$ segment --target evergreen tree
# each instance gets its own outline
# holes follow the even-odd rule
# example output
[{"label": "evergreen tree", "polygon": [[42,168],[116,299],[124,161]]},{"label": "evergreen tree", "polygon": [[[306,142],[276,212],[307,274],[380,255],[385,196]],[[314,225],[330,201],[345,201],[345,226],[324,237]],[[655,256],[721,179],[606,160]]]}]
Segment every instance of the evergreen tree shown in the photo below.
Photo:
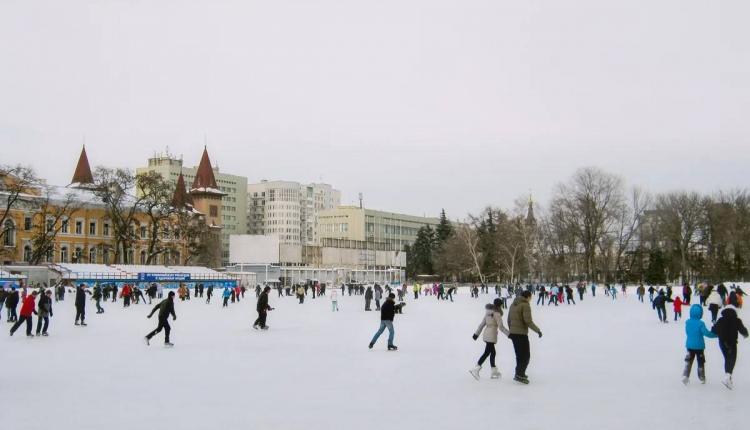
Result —
[{"label": "evergreen tree", "polygon": [[413,264],[414,275],[421,274],[434,274],[432,259],[432,256],[436,241],[435,236],[435,231],[428,225],[427,225],[420,228],[417,233],[417,237],[414,243],[410,248],[412,255],[411,260]]},{"label": "evergreen tree", "polygon": [[654,285],[661,285],[666,284],[666,261],[661,251],[657,249],[651,251],[649,254],[649,263],[645,271],[644,278],[646,283]]},{"label": "evergreen tree", "polygon": [[440,215],[440,221],[435,231],[437,243],[438,247],[444,244],[453,233],[453,226],[447,218],[443,208]]}]

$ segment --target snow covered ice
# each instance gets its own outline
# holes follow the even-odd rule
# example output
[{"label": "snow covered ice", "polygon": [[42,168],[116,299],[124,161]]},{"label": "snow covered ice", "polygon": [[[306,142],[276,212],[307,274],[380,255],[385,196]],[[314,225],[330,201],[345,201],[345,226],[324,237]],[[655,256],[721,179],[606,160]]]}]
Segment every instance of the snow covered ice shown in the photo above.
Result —
[{"label": "snow covered ice", "polygon": [[[540,339],[531,332],[530,386],[512,381],[515,362],[511,342],[501,336],[497,348],[501,380],[491,380],[487,361],[478,383],[469,373],[485,345],[471,338],[494,294],[473,299],[463,289],[452,304],[432,297],[408,298],[404,314],[395,316],[397,352],[386,352],[386,332],[371,351],[367,346],[379,323],[379,311],[364,312],[364,296],[339,295],[339,312],[332,312],[330,298],[307,298],[301,306],[295,298],[270,293],[269,332],[252,330],[251,326],[256,317],[254,291],[242,301],[222,310],[219,290],[209,306],[203,300],[175,301],[178,320],[171,322],[173,349],[163,348],[163,333],[157,334],[147,347],[142,338],[157,325],[156,318],[145,318],[153,306],[135,305],[123,310],[121,300],[104,304],[107,313],[96,315],[93,301],[87,302],[87,327],[74,327],[73,295],[68,294],[64,303],[55,303],[48,338],[26,339],[23,326],[13,337],[8,337],[7,309],[3,309],[1,326],[6,330],[0,341],[5,368],[0,379],[5,429],[92,429],[125,430],[157,428],[186,429],[527,429],[738,429],[744,426],[741,413],[750,398],[750,341],[740,338],[734,392],[722,386],[723,360],[715,339],[706,339],[707,385],[700,385],[694,373],[687,387],[680,382],[685,352],[684,320],[675,323],[669,306],[669,324],[661,324],[648,302],[639,304],[634,292],[613,302],[600,291],[575,306],[544,307],[532,305],[534,319],[545,335]],[[750,320],[738,311],[748,327]],[[709,312],[703,318],[711,326]]]}]

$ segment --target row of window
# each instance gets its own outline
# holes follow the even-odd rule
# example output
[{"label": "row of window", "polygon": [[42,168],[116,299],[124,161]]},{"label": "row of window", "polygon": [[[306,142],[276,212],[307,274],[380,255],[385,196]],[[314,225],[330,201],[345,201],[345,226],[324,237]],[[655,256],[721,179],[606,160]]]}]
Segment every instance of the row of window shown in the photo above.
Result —
[{"label": "row of window", "polygon": [[[75,247],[71,252],[67,245],[62,245],[59,250],[57,263],[89,263],[93,264],[101,262],[103,264],[110,264],[110,260],[114,257],[114,252],[105,249],[101,253],[101,261],[98,261],[98,249],[95,247],[89,248],[88,255],[84,255],[84,250],[80,247]],[[181,264],[181,253],[177,251],[167,252],[160,254],[157,258],[162,264],[169,265],[174,265]],[[31,245],[25,245],[23,252],[23,260],[26,262],[31,262],[33,253]],[[129,250],[124,257],[123,264],[134,264],[134,250]],[[139,263],[145,265],[147,262],[147,251],[141,250],[139,254]],[[45,256],[46,263],[54,263],[54,253],[51,249]],[[152,263],[158,263],[157,260]]]}]

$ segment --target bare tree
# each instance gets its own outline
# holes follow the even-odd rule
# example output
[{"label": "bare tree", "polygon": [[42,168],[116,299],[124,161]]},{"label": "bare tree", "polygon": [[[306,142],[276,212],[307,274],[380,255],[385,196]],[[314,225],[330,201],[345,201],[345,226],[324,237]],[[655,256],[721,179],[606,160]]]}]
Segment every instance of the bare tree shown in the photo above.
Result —
[{"label": "bare tree", "polygon": [[623,182],[621,178],[594,167],[586,167],[578,170],[568,182],[559,185],[552,202],[552,208],[571,231],[573,231],[582,247],[586,272],[589,279],[596,279],[597,268],[596,261],[597,248],[605,236],[611,229],[611,225],[616,218],[617,210],[623,202]]},{"label": "bare tree", "polygon": [[171,201],[174,191],[172,184],[164,179],[158,172],[150,171],[136,176],[136,186],[138,194],[142,196],[141,205],[141,209],[147,216],[149,220],[149,231],[146,260],[146,264],[152,264],[156,261],[157,257],[168,249],[164,244],[162,238],[163,229],[166,223],[170,221],[174,212],[174,208],[172,208]]},{"label": "bare tree", "polygon": [[30,263],[36,265],[42,263],[48,254],[55,252],[56,242],[57,237],[62,228],[64,219],[73,217],[81,208],[82,204],[74,193],[68,193],[64,195],[60,201],[55,201],[53,196],[54,190],[48,186],[45,191],[45,198],[39,203],[38,212],[34,217],[33,231],[31,240],[32,248]]},{"label": "bare tree", "polygon": [[660,234],[677,250],[679,258],[680,276],[680,283],[690,280],[690,254],[694,252],[700,241],[700,228],[704,221],[704,199],[696,192],[682,192],[663,193],[656,198],[656,213],[658,218]]},{"label": "bare tree", "polygon": [[483,257],[479,249],[479,236],[475,228],[468,224],[461,224],[456,227],[455,234],[464,248],[464,250],[470,257],[477,275],[482,283],[485,283],[485,276],[482,271]]},{"label": "bare tree", "polygon": [[630,191],[628,197],[628,201],[621,205],[616,213],[613,235],[614,239],[614,271],[621,277],[624,270],[623,263],[623,256],[637,237],[643,223],[645,213],[653,206],[653,200],[650,194],[637,187],[633,187]]},{"label": "bare tree", "polygon": [[[0,243],[3,243],[6,234],[8,234],[16,227],[11,227],[6,221],[10,218],[11,212],[16,206],[24,195],[36,195],[39,193],[38,188],[42,182],[31,167],[19,165],[11,166],[6,166],[0,165],[0,195],[2,203],[2,208],[0,214]],[[4,248],[0,246],[0,253],[6,252]]]}]

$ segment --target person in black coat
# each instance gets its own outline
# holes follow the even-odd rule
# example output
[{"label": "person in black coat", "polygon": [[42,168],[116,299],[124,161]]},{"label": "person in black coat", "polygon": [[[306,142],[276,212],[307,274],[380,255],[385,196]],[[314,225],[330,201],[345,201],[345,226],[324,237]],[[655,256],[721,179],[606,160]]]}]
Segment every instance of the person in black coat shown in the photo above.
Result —
[{"label": "person in black coat", "polygon": [[371,303],[373,296],[373,292],[371,287],[367,287],[367,289],[365,293],[365,311],[371,311]]},{"label": "person in black coat", "polygon": [[725,308],[721,313],[721,318],[719,318],[710,331],[716,334],[719,340],[720,349],[724,357],[725,365],[725,371],[727,378],[723,382],[730,390],[733,386],[732,377],[733,370],[735,366],[737,355],[737,346],[738,334],[741,334],[744,338],[748,338],[748,331],[741,319],[737,317],[736,311],[732,308]]},{"label": "person in black coat", "polygon": [[38,304],[38,314],[36,330],[36,336],[48,336],[49,318],[53,316],[52,305],[52,290],[48,290],[43,294],[41,294]]},{"label": "person in black coat", "polygon": [[263,290],[263,291],[260,295],[256,306],[256,310],[258,313],[258,317],[253,324],[253,328],[256,329],[260,328],[261,329],[266,330],[269,328],[266,324],[267,312],[274,309],[268,305],[268,294],[271,289],[268,285]]},{"label": "person in black coat", "polygon": [[379,329],[375,334],[369,344],[369,348],[372,349],[375,344],[382,333],[387,328],[389,333],[388,340],[388,351],[394,351],[398,349],[393,343],[395,334],[393,326],[393,322],[396,311],[395,296],[393,293],[389,293],[388,297],[381,307],[381,323]]},{"label": "person in black coat", "polygon": [[[76,289],[75,298],[75,306],[76,310],[75,325],[86,326],[85,319],[85,314],[86,294],[91,294],[91,292],[87,290],[84,284],[79,284]],[[80,318],[80,324],[78,323]]]},{"label": "person in black coat", "polygon": [[165,346],[173,346],[169,339],[171,328],[168,321],[170,314],[174,320],[176,320],[176,316],[174,308],[174,300],[175,292],[170,291],[167,298],[163,300],[153,308],[151,312],[146,318],[151,318],[154,313],[158,310],[158,326],[145,337],[145,341],[147,345],[150,345],[150,339],[163,329],[165,333]]},{"label": "person in black coat", "polygon": [[666,304],[668,301],[671,302],[673,301],[665,295],[663,291],[659,291],[657,297],[653,299],[652,304],[652,308],[656,310],[660,321],[667,324],[667,317]]},{"label": "person in black coat", "polygon": [[15,287],[12,287],[11,291],[7,293],[5,301],[5,305],[8,310],[8,315],[7,322],[17,322],[17,306],[20,299],[19,294]]}]

